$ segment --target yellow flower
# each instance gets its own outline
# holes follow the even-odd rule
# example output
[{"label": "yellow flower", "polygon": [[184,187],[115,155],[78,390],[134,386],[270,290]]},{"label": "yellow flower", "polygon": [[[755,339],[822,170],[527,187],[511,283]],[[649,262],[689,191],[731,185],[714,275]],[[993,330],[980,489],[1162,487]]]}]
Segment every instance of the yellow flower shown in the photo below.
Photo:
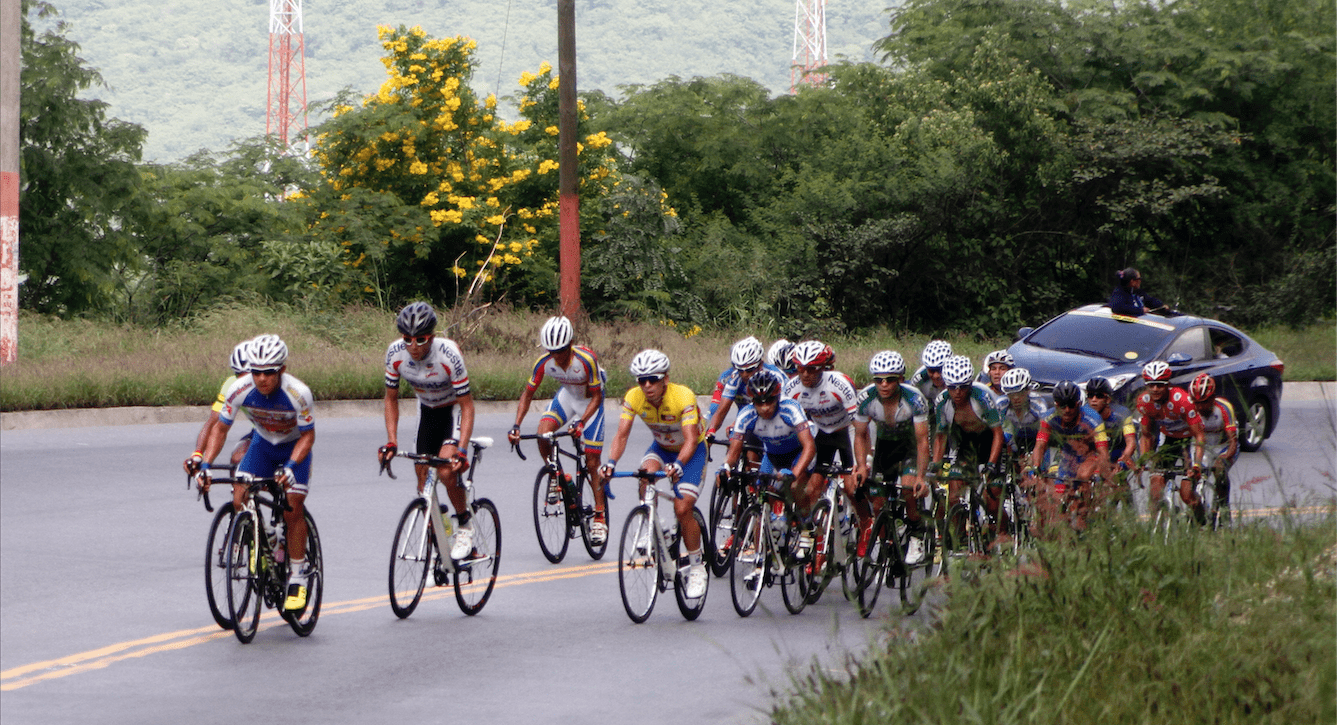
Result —
[{"label": "yellow flower", "polygon": [[462,278],[466,276],[467,272],[466,270],[458,266],[452,266],[450,270],[456,277]]},{"label": "yellow flower", "polygon": [[555,77],[548,83],[548,88],[551,90],[559,90],[559,77]]},{"label": "yellow flower", "polygon": [[545,133],[551,136],[558,136],[561,130],[556,126],[549,126],[545,128]]},{"label": "yellow flower", "polygon": [[541,75],[551,72],[552,66],[547,61],[543,61],[540,65],[538,70],[538,74]]},{"label": "yellow flower", "polygon": [[549,159],[545,159],[539,165],[537,173],[541,175],[545,175],[550,171],[557,170],[559,166],[558,162]]},{"label": "yellow flower", "polygon": [[410,174],[422,175],[427,173],[428,169],[427,165],[420,161],[414,161],[410,166]]},{"label": "yellow flower", "polygon": [[512,265],[516,265],[520,264],[522,260],[518,257],[512,254],[507,254],[503,256],[503,261],[507,264]]},{"label": "yellow flower", "polygon": [[504,224],[505,220],[504,215],[496,214],[498,215],[489,216],[484,220],[487,224],[495,226],[500,226]]},{"label": "yellow flower", "polygon": [[516,253],[523,251],[524,247],[520,242],[513,241],[508,245],[511,252]]},{"label": "yellow flower", "polygon": [[484,245],[488,245],[492,243],[490,239],[483,235],[480,234],[475,236],[475,241],[480,244]]},{"label": "yellow flower", "polygon": [[520,86],[526,87],[532,83],[536,78],[536,76],[528,71],[524,71],[521,75],[518,82]]}]

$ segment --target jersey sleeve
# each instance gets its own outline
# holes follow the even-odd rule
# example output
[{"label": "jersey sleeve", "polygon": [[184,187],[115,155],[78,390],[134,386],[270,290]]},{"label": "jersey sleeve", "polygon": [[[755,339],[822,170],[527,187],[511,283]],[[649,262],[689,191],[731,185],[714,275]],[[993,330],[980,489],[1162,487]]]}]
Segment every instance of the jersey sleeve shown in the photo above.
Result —
[{"label": "jersey sleeve", "polygon": [[314,399],[309,387],[294,378],[288,380],[284,388],[285,392],[289,397],[296,413],[296,425],[299,430],[304,432],[314,428]]},{"label": "jersey sleeve", "polygon": [[400,381],[399,367],[402,362],[401,352],[405,350],[405,344],[402,339],[391,342],[387,349],[385,359],[385,386],[388,388],[398,388]]},{"label": "jersey sleeve", "polygon": [[216,397],[216,399],[211,408],[212,412],[216,413],[220,413],[226,400],[225,395],[231,384],[240,377],[234,375],[224,380]]},{"label": "jersey sleeve", "polygon": [[544,370],[546,363],[551,356],[551,353],[540,356],[534,364],[531,370],[531,375],[526,385],[526,390],[532,393],[538,388],[544,378]]},{"label": "jersey sleeve", "polygon": [[602,391],[603,385],[603,378],[600,365],[597,356],[593,351],[583,347],[573,347],[573,353],[581,359],[587,368],[588,376],[586,383],[586,390],[591,395]]},{"label": "jersey sleeve", "polygon": [[739,412],[733,425],[730,436],[730,440],[743,440],[748,433],[752,432],[756,424],[758,416],[754,406],[749,405],[743,407]]},{"label": "jersey sleeve", "polygon": [[470,383],[466,366],[461,352],[457,344],[452,340],[446,339],[440,351],[443,362],[448,366],[456,398],[470,395]]},{"label": "jersey sleeve", "polygon": [[643,392],[639,387],[635,387],[628,390],[623,399],[620,412],[620,420],[630,420],[634,419],[645,404],[645,397]]}]

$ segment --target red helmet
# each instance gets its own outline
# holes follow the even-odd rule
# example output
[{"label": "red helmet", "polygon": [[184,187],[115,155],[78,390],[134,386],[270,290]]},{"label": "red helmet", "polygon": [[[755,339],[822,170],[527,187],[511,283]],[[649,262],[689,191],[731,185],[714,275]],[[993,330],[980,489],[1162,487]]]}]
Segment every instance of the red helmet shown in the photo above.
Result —
[{"label": "red helmet", "polygon": [[1189,388],[1190,396],[1193,402],[1200,402],[1211,400],[1215,395],[1216,385],[1214,380],[1209,373],[1204,372],[1196,376],[1191,383]]},{"label": "red helmet", "polygon": [[834,368],[835,354],[831,347],[817,340],[810,340],[796,344],[792,352],[792,358],[797,366],[810,367],[820,367],[828,370]]},{"label": "red helmet", "polygon": [[1146,382],[1152,382],[1169,383],[1172,376],[1172,372],[1169,365],[1162,361],[1153,361],[1144,366],[1142,376]]}]

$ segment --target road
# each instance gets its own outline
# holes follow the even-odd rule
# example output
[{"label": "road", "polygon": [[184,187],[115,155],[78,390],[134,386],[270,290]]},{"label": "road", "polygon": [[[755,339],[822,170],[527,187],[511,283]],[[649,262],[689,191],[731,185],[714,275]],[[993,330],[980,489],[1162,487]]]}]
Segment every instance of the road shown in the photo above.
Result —
[{"label": "road", "polygon": [[[481,723],[616,722],[762,723],[774,691],[789,689],[791,674],[815,661],[838,672],[847,658],[886,635],[883,626],[920,627],[925,615],[905,619],[882,604],[869,621],[833,592],[796,617],[784,611],[778,591],[768,590],[754,616],[741,620],[730,605],[727,579],[713,580],[704,614],[698,622],[684,622],[670,595],[661,597],[648,623],[636,626],[625,617],[617,590],[615,542],[603,563],[592,563],[576,542],[561,566],[546,563],[536,546],[529,504],[536,461],[520,462],[503,444],[487,451],[478,476],[479,493],[494,499],[502,515],[503,550],[498,587],[482,614],[464,617],[447,590],[433,590],[409,620],[397,620],[386,603],[386,565],[392,532],[412,492],[408,477],[378,479],[372,453],[384,436],[379,418],[318,419],[313,491],[309,503],[325,544],[327,586],[321,620],[311,638],[299,639],[284,624],[271,625],[246,646],[211,623],[202,585],[203,542],[210,517],[186,489],[179,465],[198,428],[195,423],[5,431],[0,442],[0,709],[6,724],[83,722],[116,723],[217,722],[294,717],[325,724],[382,721],[398,716]],[[1235,471],[1237,508],[1260,513],[1286,502],[1312,506],[1333,501],[1337,430],[1329,401],[1288,402],[1276,433],[1259,454],[1245,454]],[[493,411],[479,416],[477,433],[501,440],[513,416]],[[612,503],[614,535],[631,504],[625,494]],[[639,424],[630,451],[649,441]]]}]

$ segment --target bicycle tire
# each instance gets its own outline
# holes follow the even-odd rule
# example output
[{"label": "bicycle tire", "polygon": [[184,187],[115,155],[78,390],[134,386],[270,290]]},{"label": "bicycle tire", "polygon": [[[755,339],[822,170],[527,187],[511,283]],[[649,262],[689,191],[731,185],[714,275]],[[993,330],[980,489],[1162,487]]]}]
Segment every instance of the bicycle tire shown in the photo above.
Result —
[{"label": "bicycle tire", "polygon": [[814,506],[811,515],[813,538],[813,548],[807,565],[808,604],[815,604],[821,597],[834,575],[834,570],[830,563],[834,553],[835,523],[830,502],[823,498]]},{"label": "bicycle tire", "polygon": [[[907,520],[894,516],[891,522],[898,542],[898,547],[889,563],[887,586],[892,586],[893,582],[899,594],[903,615],[913,615],[921,606],[927,583],[928,564],[932,559],[934,542],[932,533],[927,530],[912,534]],[[917,564],[909,564],[907,558],[910,536],[917,536],[923,545],[923,558]]]},{"label": "bicycle tire", "polygon": [[435,536],[426,513],[426,503],[420,498],[415,498],[408,505],[402,515],[394,536],[390,555],[388,580],[390,606],[395,615],[402,619],[411,615],[420,601],[424,589],[428,571],[435,557]]},{"label": "bicycle tire", "polygon": [[780,556],[785,562],[785,569],[780,581],[782,597],[786,608],[791,614],[800,614],[806,606],[810,585],[808,579],[806,559],[799,559],[793,555],[798,535],[796,531],[791,530],[785,535],[780,547]]},{"label": "bicycle tire", "polygon": [[736,524],[738,517],[738,505],[741,494],[735,490],[722,490],[718,484],[713,488],[710,505],[709,527],[708,531],[714,554],[710,559],[709,566],[712,574],[717,577],[722,577],[730,572],[732,558],[736,550]]},{"label": "bicycle tire", "polygon": [[569,545],[570,535],[564,497],[559,495],[554,503],[549,503],[548,498],[552,477],[560,474],[540,470],[536,478],[533,496],[533,514],[536,533],[541,550],[546,559],[552,563],[559,563],[564,559]]},{"label": "bicycle tire", "polygon": [[860,583],[857,594],[857,606],[861,617],[868,618],[873,611],[889,570],[889,555],[888,548],[899,548],[900,544],[895,538],[895,531],[892,527],[889,507],[876,517],[870,532],[867,547],[866,555],[858,560],[856,565],[860,571],[859,577]]},{"label": "bicycle tire", "polygon": [[762,590],[769,583],[768,562],[771,555],[769,551],[769,538],[765,530],[766,522],[760,506],[754,505],[745,510],[739,519],[736,531],[737,548],[730,562],[730,576],[731,596],[735,610],[740,617],[747,617],[754,611],[759,601]]},{"label": "bicycle tire", "polygon": [[210,610],[215,622],[224,630],[232,630],[233,622],[227,609],[226,590],[228,579],[225,557],[227,539],[235,511],[232,500],[220,506],[214,517],[207,537],[205,557],[205,582],[206,596]]},{"label": "bicycle tire", "polygon": [[[618,568],[619,587],[624,608],[630,619],[637,624],[644,623],[653,610],[659,589],[659,565],[653,529],[656,524],[651,519],[649,506],[639,505],[630,511],[624,525],[620,540]],[[637,543],[643,536],[648,542],[648,546],[638,547]]]},{"label": "bicycle tire", "polygon": [[[710,577],[707,575],[706,588],[701,597],[695,600],[688,600],[685,596],[686,582],[681,571],[675,571],[674,578],[674,587],[675,597],[680,611],[686,620],[691,621],[697,620],[703,610],[709,590]],[[709,560],[708,555],[711,549],[706,532],[706,522],[700,510],[693,507],[693,516],[697,523],[701,542],[703,561]],[[678,545],[679,556],[686,556],[685,545]],[[677,536],[681,539],[681,531]]]},{"label": "bicycle tire", "polygon": [[[582,541],[587,552],[591,559],[597,561],[601,560],[607,549],[609,537],[607,530],[603,542],[597,545],[592,542],[591,528],[595,520],[596,512],[595,504],[596,500],[594,490],[589,473],[580,473],[576,496],[577,509],[580,513],[580,530]],[[605,501],[605,529],[609,518],[607,512],[607,501]]]},{"label": "bicycle tire", "polygon": [[256,521],[251,511],[242,511],[235,516],[230,527],[226,547],[228,578],[227,598],[230,616],[234,623],[232,630],[239,641],[249,644],[257,632],[263,591],[266,584],[264,553],[259,550]]},{"label": "bicycle tire", "polygon": [[306,556],[311,572],[307,585],[308,591],[306,606],[299,610],[290,611],[281,608],[281,615],[289,624],[295,633],[302,637],[309,636],[314,629],[319,618],[321,604],[323,596],[323,555],[318,530],[309,511],[304,509],[304,517],[307,528]]},{"label": "bicycle tire", "polygon": [[469,616],[476,615],[485,605],[494,589],[502,550],[502,535],[499,517],[495,506],[488,498],[479,498],[472,503],[473,550],[466,559],[455,562],[454,585],[455,598],[462,611]]}]

